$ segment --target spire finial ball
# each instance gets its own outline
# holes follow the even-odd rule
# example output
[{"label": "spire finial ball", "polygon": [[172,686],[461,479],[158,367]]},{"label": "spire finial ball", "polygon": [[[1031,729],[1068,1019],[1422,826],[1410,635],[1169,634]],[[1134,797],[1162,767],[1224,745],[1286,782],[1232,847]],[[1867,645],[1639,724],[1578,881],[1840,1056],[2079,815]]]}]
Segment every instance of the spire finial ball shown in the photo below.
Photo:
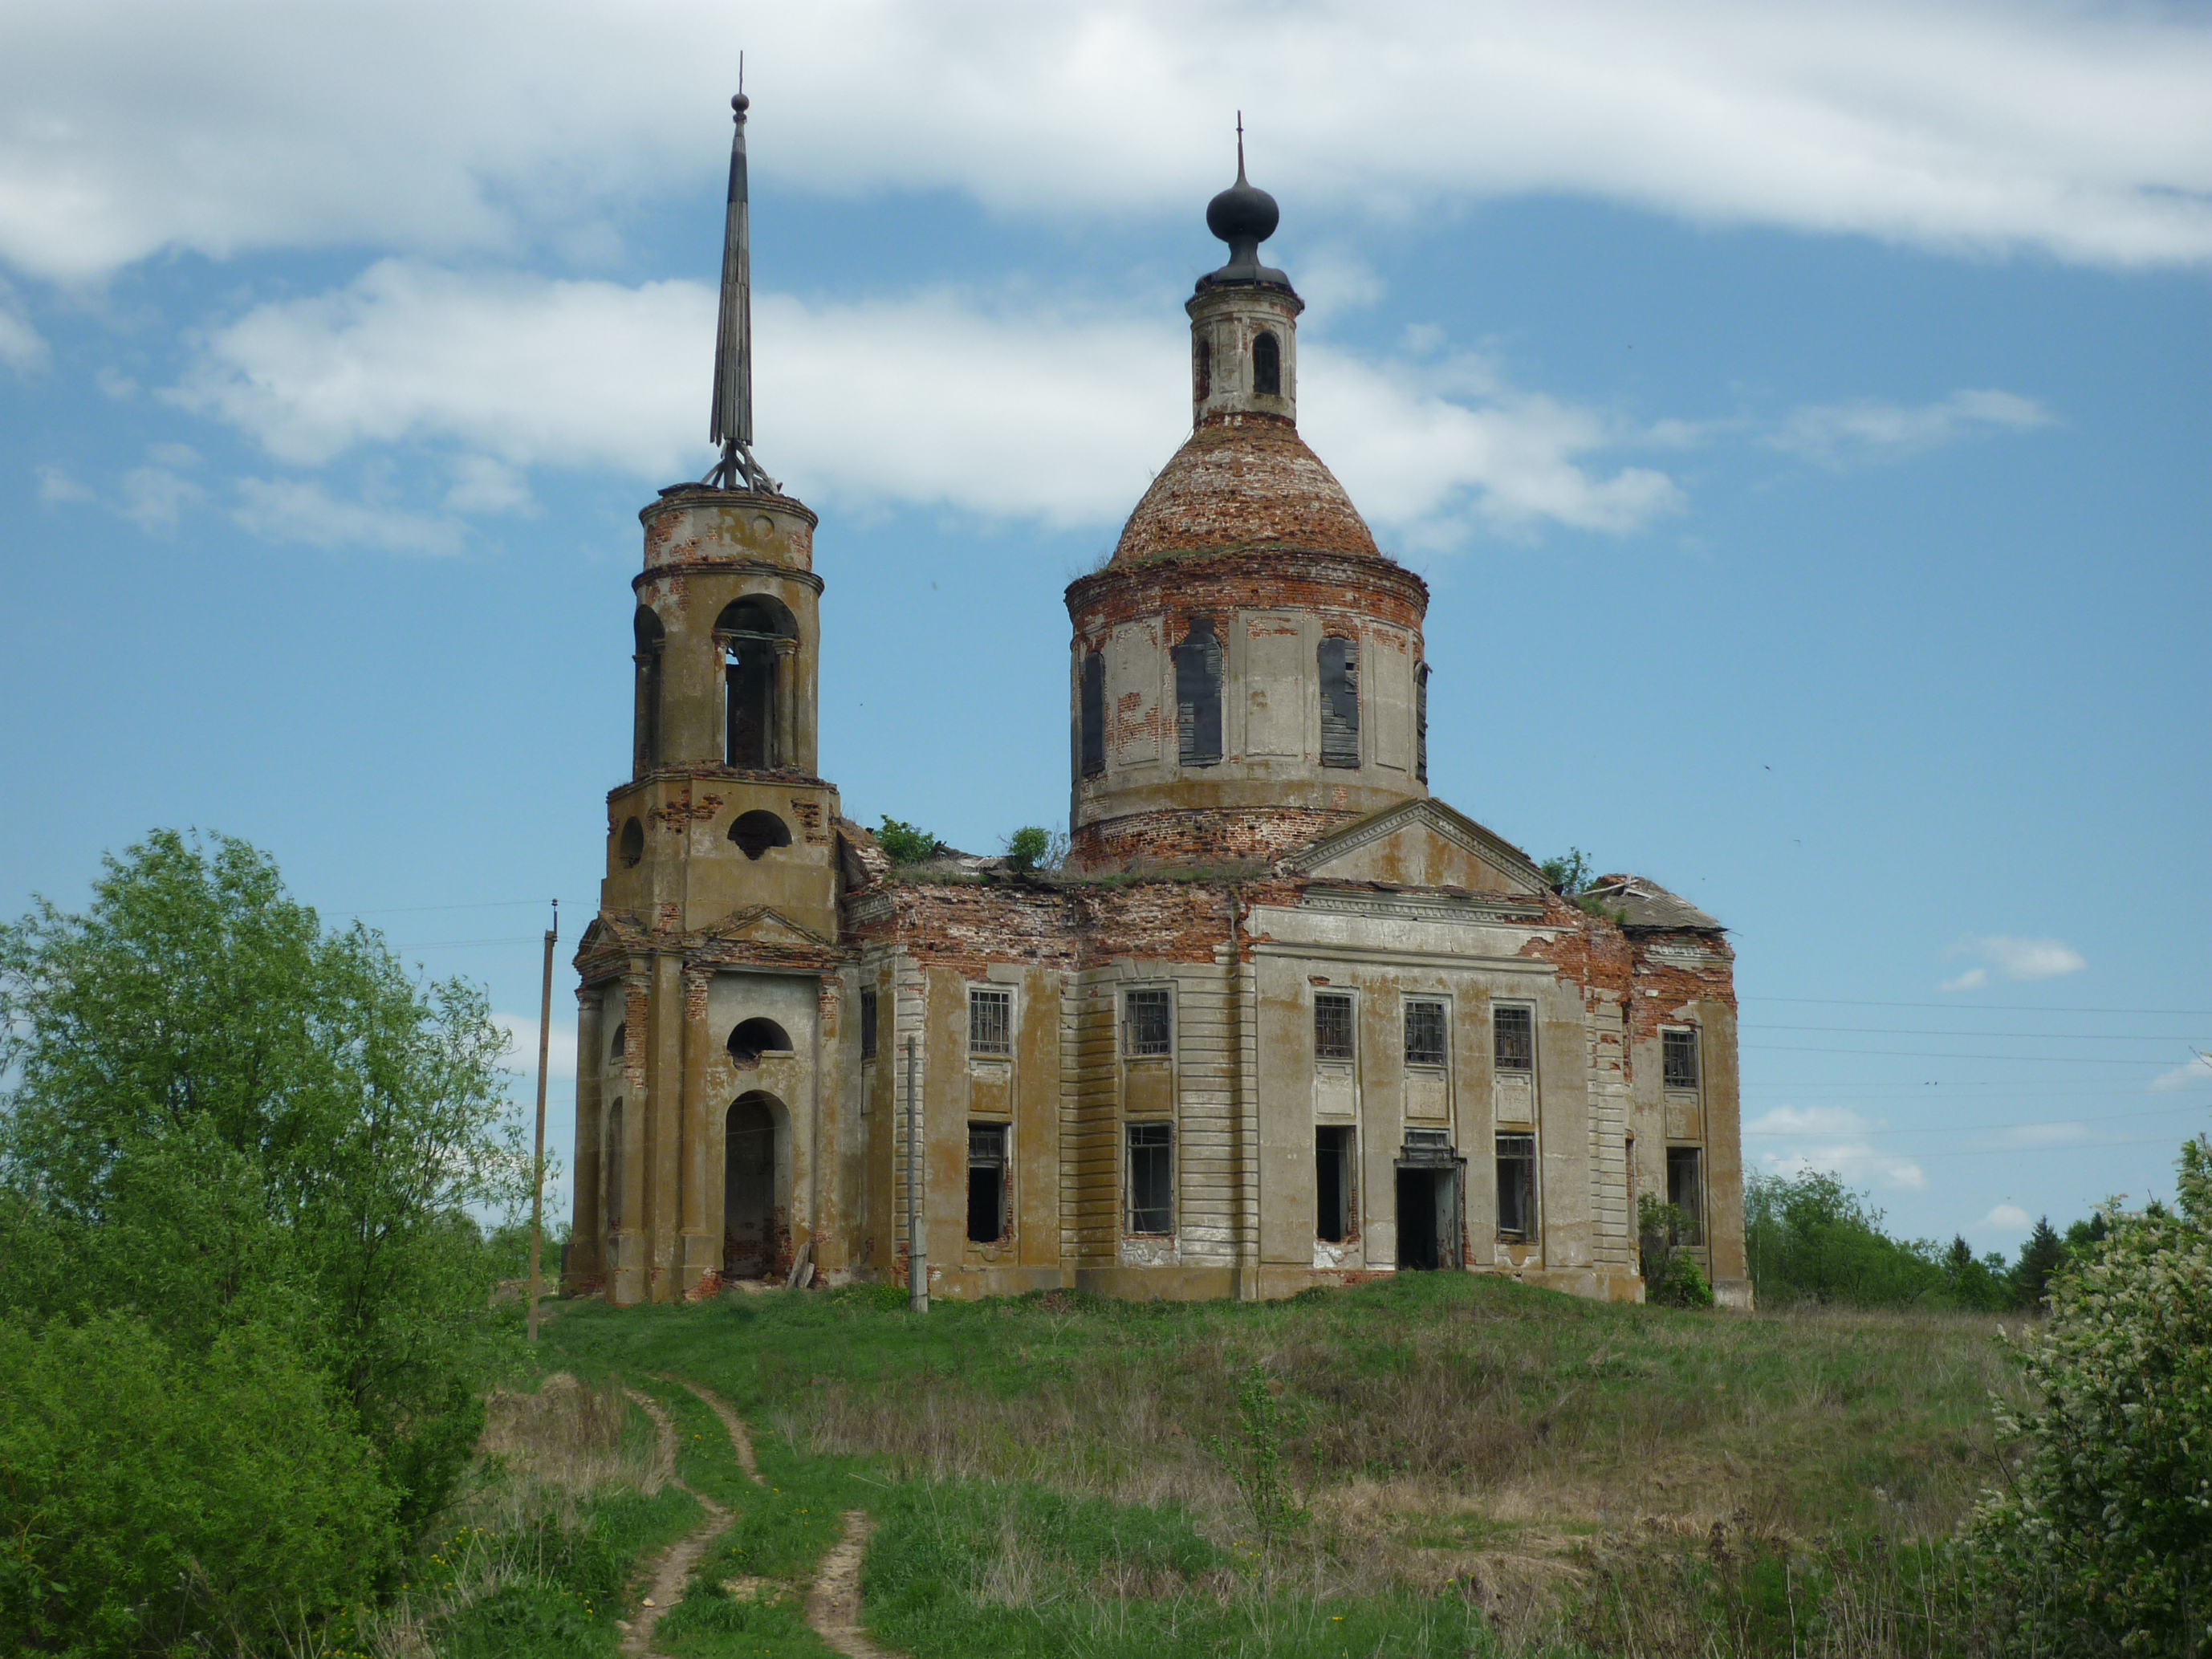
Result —
[{"label": "spire finial ball", "polygon": [[741,92],[732,97],[731,102],[732,107],[737,118],[742,119],[750,106],[750,98]]}]

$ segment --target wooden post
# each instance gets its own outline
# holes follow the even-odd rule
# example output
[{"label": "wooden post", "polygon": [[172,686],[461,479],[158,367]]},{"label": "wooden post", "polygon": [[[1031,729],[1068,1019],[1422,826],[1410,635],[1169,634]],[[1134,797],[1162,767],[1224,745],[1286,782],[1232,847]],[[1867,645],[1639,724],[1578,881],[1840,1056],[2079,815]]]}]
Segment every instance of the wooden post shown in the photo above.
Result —
[{"label": "wooden post", "polygon": [[550,1018],[555,948],[557,934],[557,898],[553,902],[552,924],[544,933],[541,1006],[541,1024],[536,1102],[532,1208],[527,1320],[527,1340],[534,1345],[538,1337],[542,1235],[542,1206],[544,1164],[545,1115],[550,1040]]},{"label": "wooden post", "polygon": [[915,1038],[910,1034],[907,1039],[908,1154],[908,1196],[909,1298],[910,1311],[921,1313],[928,1311],[928,1295],[926,1228],[922,1189],[923,1145],[921,1121],[921,1106],[917,1087]]}]

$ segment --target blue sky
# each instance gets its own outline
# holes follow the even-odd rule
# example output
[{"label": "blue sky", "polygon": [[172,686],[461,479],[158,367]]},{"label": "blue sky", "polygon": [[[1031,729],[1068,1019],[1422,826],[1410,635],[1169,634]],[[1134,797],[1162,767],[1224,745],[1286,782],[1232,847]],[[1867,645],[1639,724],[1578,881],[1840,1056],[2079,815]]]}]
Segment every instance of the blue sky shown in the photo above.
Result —
[{"label": "blue sky", "polygon": [[[2202,8],[1574,4],[1515,6],[16,6],[0,17],[0,472],[9,586],[0,617],[0,905],[82,902],[100,857],[160,824],[203,825],[252,839],[331,917],[360,913],[433,974],[466,973],[532,1026],[544,898],[559,894],[569,942],[596,902],[604,791],[626,773],[635,512],[659,485],[702,473],[729,91],[749,52],[762,459],[822,515],[823,765],[854,817],[915,820],[974,850],[1065,814],[1064,581],[1097,559],[1187,424],[1183,297],[1221,253],[1202,226],[1244,111],[1254,177],[1283,204],[1271,255],[1304,293],[1301,425],[1391,550],[1429,578],[1434,789],[1538,857],[1571,847],[1674,886],[1729,923],[1739,954],[1748,1162],[1838,1169],[1909,1231],[2010,1249],[2035,1215],[2167,1190],[2175,1146],[2211,1114],[2212,957],[2195,890],[2207,857],[2212,511],[2212,27]],[[554,1077],[554,1144],[566,1142],[567,1063]]]}]

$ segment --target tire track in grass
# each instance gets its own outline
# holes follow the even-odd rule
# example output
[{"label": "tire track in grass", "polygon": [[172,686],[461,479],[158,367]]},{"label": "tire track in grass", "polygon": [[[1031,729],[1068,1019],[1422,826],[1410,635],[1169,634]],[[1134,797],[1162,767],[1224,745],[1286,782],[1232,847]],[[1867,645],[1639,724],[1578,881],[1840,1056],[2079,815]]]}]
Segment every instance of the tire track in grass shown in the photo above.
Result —
[{"label": "tire track in grass", "polygon": [[[860,1576],[873,1522],[864,1510],[854,1510],[842,1512],[843,1534],[822,1559],[805,1607],[807,1622],[828,1645],[848,1659],[904,1659],[904,1656],[875,1644],[860,1627]],[[764,1486],[747,1431],[740,1418],[727,1403],[705,1388],[679,1376],[658,1377],[682,1387],[705,1403],[722,1422],[740,1465],[753,1484]],[[715,1534],[730,1523],[726,1511]],[[667,1428],[672,1447],[673,1430]]]},{"label": "tire track in grass", "polygon": [[678,1441],[674,1423],[661,1403],[639,1390],[624,1388],[625,1395],[646,1412],[656,1427],[659,1459],[668,1468],[670,1481],[692,1497],[707,1512],[708,1520],[668,1548],[653,1569],[646,1595],[635,1618],[629,1624],[621,1645],[623,1654],[639,1659],[650,1656],[653,1633],[660,1616],[684,1595],[690,1573],[716,1538],[733,1522],[732,1511],[684,1482],[675,1471]]}]

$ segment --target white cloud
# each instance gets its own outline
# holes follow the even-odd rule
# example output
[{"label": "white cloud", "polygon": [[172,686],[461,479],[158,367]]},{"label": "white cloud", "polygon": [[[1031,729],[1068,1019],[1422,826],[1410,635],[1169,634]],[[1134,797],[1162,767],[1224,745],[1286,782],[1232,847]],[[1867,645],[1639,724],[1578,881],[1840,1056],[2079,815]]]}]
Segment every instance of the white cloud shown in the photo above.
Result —
[{"label": "white cloud", "polygon": [[[556,281],[508,275],[481,276],[387,259],[334,293],[264,305],[211,333],[173,399],[243,428],[280,460],[315,466],[362,446],[411,441],[459,445],[449,509],[483,513],[526,504],[528,466],[601,465],[653,484],[704,471],[705,343],[714,337],[714,295],[702,284]],[[1164,295],[1156,318],[993,305],[973,295],[944,292],[836,305],[762,292],[754,301],[763,460],[803,496],[953,507],[1063,525],[1118,522],[1187,430],[1187,341]],[[1302,354],[1302,407],[1310,437],[1373,522],[1421,546],[1451,543],[1476,524],[1515,532],[1544,522],[1620,534],[1682,505],[1672,479],[1644,466],[1606,470],[1593,459],[1640,435],[1601,413],[1511,387],[1487,361],[1467,356],[1373,364],[1319,344]]]},{"label": "white cloud", "polygon": [[2212,1082],[2212,1057],[2198,1052],[2186,1064],[2156,1077],[2149,1086],[2153,1091],[2165,1092],[2180,1090]]},{"label": "white cloud", "polygon": [[[492,1021],[508,1036],[511,1046],[507,1062],[508,1070],[520,1075],[521,1092],[534,1100],[539,1028],[538,1016],[494,1012]],[[573,1082],[575,1077],[577,1032],[573,1023],[564,1024],[556,1019],[551,1024],[546,1067],[549,1086],[556,1082]]]},{"label": "white cloud", "polygon": [[2086,1139],[2089,1132],[2087,1125],[2078,1121],[2057,1121],[2016,1127],[2002,1131],[1996,1144],[2005,1146],[2045,1146],[2067,1144]]},{"label": "white cloud", "polygon": [[1900,1190],[1923,1191],[1929,1183],[1920,1165],[1910,1158],[1881,1152],[1862,1143],[1840,1142],[1804,1148],[1790,1153],[1765,1155],[1761,1161],[1768,1174],[1792,1176],[1812,1170],[1832,1173],[1850,1185],[1881,1183]]},{"label": "white cloud", "polygon": [[441,6],[14,6],[0,15],[0,258],[53,278],[94,277],[171,246],[222,258],[247,248],[373,246],[424,255],[545,246],[570,258],[605,258],[642,196],[713,185],[738,47],[751,52],[755,168],[778,184],[826,193],[959,191],[996,210],[1061,219],[1194,209],[1225,179],[1227,108],[1244,106],[1257,179],[1300,214],[1402,214],[1470,198],[1556,191],[1632,204],[1688,219],[1867,234],[1943,250],[2039,250],[2064,259],[2125,267],[2212,259],[2212,29],[2188,11],[2016,6],[1960,0],[1815,8],[1739,0],[1561,0],[1553,4],[1166,3],[734,6],[698,0],[638,9],[494,3]]},{"label": "white cloud", "polygon": [[93,501],[94,492],[77,481],[65,468],[52,465],[42,465],[36,469],[39,480],[39,499],[42,504],[49,506]]},{"label": "white cloud", "polygon": [[166,466],[143,466],[125,473],[116,510],[149,535],[173,535],[185,507],[204,497],[202,487]]},{"label": "white cloud", "polygon": [[332,498],[319,483],[295,479],[271,480],[247,477],[238,481],[240,504],[232,514],[235,522],[252,533],[274,543],[306,544],[331,549],[356,546],[387,552],[439,555],[459,554],[464,544],[464,530],[459,524],[368,501],[348,501]]},{"label": "white cloud", "polygon": [[45,367],[50,356],[48,345],[23,312],[14,289],[3,281],[0,281],[0,362],[23,374]]},{"label": "white cloud", "polygon": [[2024,430],[2053,424],[2053,416],[2036,400],[1999,390],[1960,390],[1935,402],[1914,406],[1870,401],[1843,404],[1804,406],[1792,412],[1767,440],[1773,447],[1836,467],[1922,452],[1961,439],[1996,430]]},{"label": "white cloud", "polygon": [[1990,1210],[1982,1219],[1980,1225],[1985,1228],[2024,1234],[2031,1226],[2031,1218],[2025,1211],[2012,1204],[1999,1204]]},{"label": "white cloud", "polygon": [[1948,955],[1979,957],[1981,963],[1941,984],[1940,988],[1946,991],[1972,990],[1987,986],[1993,973],[2014,981],[2035,981],[2080,971],[2087,966],[2086,959],[2076,951],[2058,939],[1995,936],[1967,939],[1952,947]]},{"label": "white cloud", "polygon": [[1741,1127],[1741,1133],[1747,1136],[1815,1135],[1835,1136],[1859,1135],[1885,1127],[1885,1120],[1869,1119],[1850,1109],[1829,1107],[1794,1108],[1786,1106],[1771,1109]]}]

